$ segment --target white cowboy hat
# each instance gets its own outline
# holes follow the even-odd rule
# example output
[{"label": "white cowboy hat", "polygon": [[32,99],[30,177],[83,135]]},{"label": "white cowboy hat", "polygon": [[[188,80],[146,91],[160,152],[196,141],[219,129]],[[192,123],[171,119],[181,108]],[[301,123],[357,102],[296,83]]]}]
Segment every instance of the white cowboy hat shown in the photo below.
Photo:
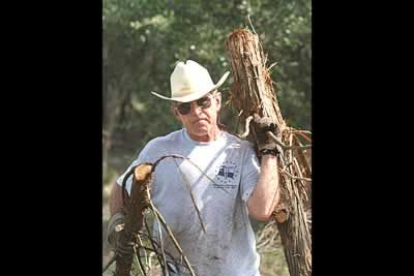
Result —
[{"label": "white cowboy hat", "polygon": [[166,97],[155,92],[150,92],[154,95],[162,99],[180,102],[190,102],[198,99],[208,93],[213,91],[221,86],[227,78],[230,72],[228,71],[224,74],[216,84],[214,84],[206,68],[205,68],[196,62],[191,60],[187,60],[186,63],[182,62],[178,62],[170,78],[171,86],[171,97]]}]

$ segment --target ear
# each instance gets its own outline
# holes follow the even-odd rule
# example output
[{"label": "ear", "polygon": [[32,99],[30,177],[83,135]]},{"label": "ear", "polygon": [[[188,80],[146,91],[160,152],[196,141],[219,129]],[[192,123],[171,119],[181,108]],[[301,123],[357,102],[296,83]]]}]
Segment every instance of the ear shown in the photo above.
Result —
[{"label": "ear", "polygon": [[177,120],[181,122],[181,119],[180,115],[177,110],[174,106],[175,105],[171,105],[171,109]]},{"label": "ear", "polygon": [[222,97],[220,92],[217,92],[214,98],[215,102],[216,100],[217,111],[219,111],[221,107],[222,101]]}]

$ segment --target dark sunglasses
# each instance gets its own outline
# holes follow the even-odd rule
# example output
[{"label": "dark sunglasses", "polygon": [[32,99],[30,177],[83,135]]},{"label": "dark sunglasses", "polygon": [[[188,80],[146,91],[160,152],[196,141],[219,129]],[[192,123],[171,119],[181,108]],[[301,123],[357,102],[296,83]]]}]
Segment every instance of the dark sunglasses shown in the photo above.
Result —
[{"label": "dark sunglasses", "polygon": [[[211,98],[213,97],[212,95],[208,95],[208,96],[203,97],[193,102],[195,102],[196,102],[198,106],[204,109],[209,108],[211,105]],[[181,103],[177,105],[176,104],[176,108],[181,115],[186,115],[190,113],[191,109],[191,104],[192,102],[188,102],[186,103]]]}]

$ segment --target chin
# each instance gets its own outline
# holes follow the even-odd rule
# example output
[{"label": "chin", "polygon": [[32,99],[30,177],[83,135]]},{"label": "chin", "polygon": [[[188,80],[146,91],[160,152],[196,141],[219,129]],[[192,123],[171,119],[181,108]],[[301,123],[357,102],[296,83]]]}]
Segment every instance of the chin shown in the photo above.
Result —
[{"label": "chin", "polygon": [[208,135],[209,132],[209,128],[205,127],[201,127],[197,128],[193,130],[193,134],[197,136],[203,136]]},{"label": "chin", "polygon": [[194,132],[195,135],[200,136],[204,136],[209,134],[210,133],[206,130],[202,130],[204,131],[198,131]]}]

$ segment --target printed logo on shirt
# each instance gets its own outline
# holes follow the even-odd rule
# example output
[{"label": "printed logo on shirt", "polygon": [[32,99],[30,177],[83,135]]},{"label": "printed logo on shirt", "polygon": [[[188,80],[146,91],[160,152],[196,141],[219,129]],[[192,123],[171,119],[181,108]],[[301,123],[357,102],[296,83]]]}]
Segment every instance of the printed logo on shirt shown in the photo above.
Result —
[{"label": "printed logo on shirt", "polygon": [[224,176],[222,177],[228,178],[226,177],[234,179],[234,173],[235,167],[231,166],[221,166],[221,167],[218,174],[220,176]]},{"label": "printed logo on shirt", "polygon": [[220,188],[233,189],[237,188],[238,179],[238,168],[236,163],[231,161],[225,161],[216,171],[216,175],[214,179],[215,183],[213,183],[213,187],[216,188]]}]

